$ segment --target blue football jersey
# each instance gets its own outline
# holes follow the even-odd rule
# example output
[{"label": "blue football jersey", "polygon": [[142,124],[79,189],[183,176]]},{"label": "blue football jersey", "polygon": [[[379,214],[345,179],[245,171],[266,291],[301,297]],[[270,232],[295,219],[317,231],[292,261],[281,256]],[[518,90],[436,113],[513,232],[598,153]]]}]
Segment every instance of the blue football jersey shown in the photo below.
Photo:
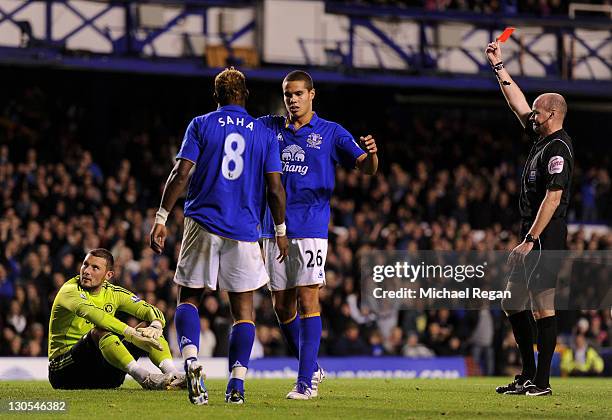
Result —
[{"label": "blue football jersey", "polygon": [[[287,235],[291,238],[327,238],[330,213],[330,201],[335,183],[335,165],[339,164],[350,169],[355,167],[356,159],[364,153],[349,132],[340,125],[323,119],[314,114],[310,122],[296,131],[288,124],[285,116],[266,116],[258,118],[275,133],[278,142],[283,168],[282,180],[287,196],[286,215]],[[274,237],[274,224],[268,206],[264,219],[262,237]]]},{"label": "blue football jersey", "polygon": [[282,171],[279,155],[279,146],[274,133],[248,114],[244,108],[234,105],[228,105],[208,114],[194,118],[187,128],[177,159],[185,159],[195,163],[195,168],[189,183],[185,204],[185,216],[190,217],[210,232],[230,239],[253,242],[258,240],[261,234],[260,221],[267,206],[265,199],[265,173],[278,172]]}]

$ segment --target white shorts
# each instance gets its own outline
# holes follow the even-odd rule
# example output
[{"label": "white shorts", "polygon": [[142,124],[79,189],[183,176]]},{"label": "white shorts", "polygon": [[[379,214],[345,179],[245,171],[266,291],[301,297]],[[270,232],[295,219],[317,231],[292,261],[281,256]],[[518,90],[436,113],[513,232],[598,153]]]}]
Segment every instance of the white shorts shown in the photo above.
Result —
[{"label": "white shorts", "polygon": [[258,289],[268,283],[268,278],[264,265],[260,248],[258,242],[248,242],[232,240],[218,236],[207,231],[190,217],[184,217],[184,232],[174,280],[179,285],[191,288],[205,288],[216,290],[218,285],[220,289],[232,292],[244,292]]},{"label": "white shorts", "polygon": [[280,254],[274,239],[264,239],[265,263],[270,280],[269,287],[272,291],[288,290],[298,286],[321,285],[325,285],[325,273],[324,269],[328,247],[328,243],[327,239],[319,238],[303,238],[299,239],[289,239],[289,248],[288,257],[283,263],[279,263],[276,257]]}]

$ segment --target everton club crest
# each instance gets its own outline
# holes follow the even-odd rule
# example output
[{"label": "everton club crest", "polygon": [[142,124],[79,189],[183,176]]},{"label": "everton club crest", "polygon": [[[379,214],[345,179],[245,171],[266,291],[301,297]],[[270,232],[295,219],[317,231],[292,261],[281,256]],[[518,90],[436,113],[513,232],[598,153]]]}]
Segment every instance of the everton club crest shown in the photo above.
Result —
[{"label": "everton club crest", "polygon": [[307,147],[319,149],[322,142],[322,136],[319,134],[315,133],[311,133],[308,137],[306,141],[307,141]]}]

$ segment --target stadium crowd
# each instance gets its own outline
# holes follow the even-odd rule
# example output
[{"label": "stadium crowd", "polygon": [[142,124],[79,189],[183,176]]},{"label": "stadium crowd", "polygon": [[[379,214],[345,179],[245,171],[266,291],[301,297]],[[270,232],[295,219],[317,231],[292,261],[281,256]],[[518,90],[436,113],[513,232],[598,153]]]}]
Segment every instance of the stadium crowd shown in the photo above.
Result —
[{"label": "stadium crowd", "polygon": [[[344,3],[359,6],[388,7],[413,8],[422,8],[428,11],[434,11],[441,12],[446,11],[469,12],[487,14],[520,15],[544,17],[551,16],[568,16],[568,5],[570,2],[559,0],[406,0],[345,0]],[[587,4],[610,5],[609,0],[580,0],[575,3]]]},{"label": "stadium crowd", "polygon": [[[115,282],[133,291],[162,310],[169,322],[173,319],[177,295],[172,280],[181,240],[183,221],[181,206],[177,206],[169,219],[165,254],[157,256],[148,247],[148,238],[164,179],[180,141],[180,133],[172,133],[159,115],[151,115],[146,124],[120,126],[102,147],[88,147],[90,113],[85,105],[50,101],[40,89],[29,87],[0,106],[0,130],[0,356],[44,356],[50,306],[59,287],[77,273],[85,252],[98,246],[110,249],[115,257]],[[319,354],[336,356],[353,355],[428,357],[436,355],[471,355],[480,360],[484,374],[509,374],[519,368],[521,359],[502,311],[392,311],[375,315],[360,306],[359,255],[371,249],[431,249],[436,250],[509,249],[517,243],[517,181],[521,164],[518,154],[501,153],[490,129],[478,119],[445,112],[428,118],[416,114],[406,130],[391,118],[375,130],[381,144],[383,169],[373,178],[338,168],[330,229],[330,242],[326,268],[326,287],[322,290],[323,340]],[[598,161],[579,160],[574,179],[572,220],[580,221],[610,220],[611,187],[610,174]],[[612,322],[609,311],[566,311],[560,318],[560,348],[574,345],[576,336],[584,337],[594,350],[611,345]],[[210,292],[200,307],[202,327],[201,356],[227,356],[227,336],[231,326],[227,294]],[[256,298],[257,337],[252,357],[288,355],[276,320],[268,293],[261,289]],[[612,233],[587,235],[582,228],[568,237],[569,249],[611,250]],[[174,352],[179,352],[171,321],[166,332]],[[366,128],[356,123],[350,127],[356,135]],[[111,149],[115,159],[106,159],[104,148]],[[457,138],[466,142],[457,147]]]}]

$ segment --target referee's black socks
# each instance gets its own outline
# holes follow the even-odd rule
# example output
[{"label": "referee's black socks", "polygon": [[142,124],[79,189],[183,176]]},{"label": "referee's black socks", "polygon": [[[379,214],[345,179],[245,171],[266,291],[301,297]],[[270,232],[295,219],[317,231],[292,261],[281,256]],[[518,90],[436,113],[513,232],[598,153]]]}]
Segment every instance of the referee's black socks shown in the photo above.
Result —
[{"label": "referee's black socks", "polygon": [[540,388],[545,388],[549,387],[550,369],[552,359],[556,345],[557,335],[557,330],[556,315],[539,319],[536,322],[538,330],[537,346],[538,352],[538,364],[536,374],[534,380],[535,385]]},{"label": "referee's black socks", "polygon": [[[527,379],[532,379],[536,373],[536,366],[533,348],[534,340],[534,335],[532,329],[532,322],[533,316],[531,311],[526,310],[510,315],[508,318],[512,327],[513,333],[516,341],[518,345],[521,356],[523,368],[521,375],[522,376]],[[541,360],[539,355],[539,361]]]}]

